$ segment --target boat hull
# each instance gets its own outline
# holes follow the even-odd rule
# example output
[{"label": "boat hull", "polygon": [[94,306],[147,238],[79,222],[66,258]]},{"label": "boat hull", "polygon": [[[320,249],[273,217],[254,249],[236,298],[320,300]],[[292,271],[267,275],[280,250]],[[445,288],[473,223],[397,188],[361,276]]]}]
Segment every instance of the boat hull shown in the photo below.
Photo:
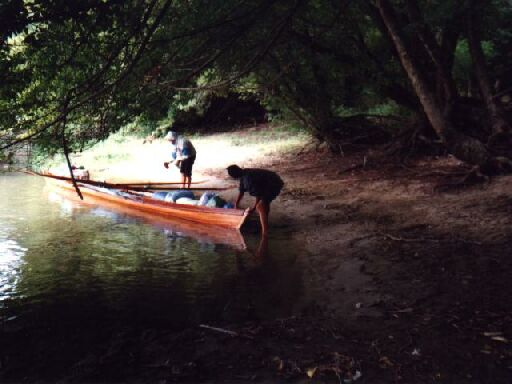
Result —
[{"label": "boat hull", "polygon": [[[161,216],[169,219],[176,218],[202,224],[220,227],[230,228],[239,230],[247,218],[248,212],[243,210],[237,209],[212,208],[208,207],[187,205],[157,200],[143,194],[133,194],[134,199],[119,196],[99,191],[84,184],[77,182],[84,199],[92,199],[96,201],[104,201],[116,205]],[[74,187],[71,181],[46,178],[47,183],[50,187],[68,191],[74,191]]]}]

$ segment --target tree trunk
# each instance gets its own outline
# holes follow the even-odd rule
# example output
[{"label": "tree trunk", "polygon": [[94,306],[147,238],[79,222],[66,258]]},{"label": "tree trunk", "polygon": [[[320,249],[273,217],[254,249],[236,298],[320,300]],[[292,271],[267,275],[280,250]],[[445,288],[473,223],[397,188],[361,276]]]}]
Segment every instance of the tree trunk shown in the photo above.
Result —
[{"label": "tree trunk", "polygon": [[437,134],[453,155],[462,160],[471,164],[478,165],[484,165],[490,160],[490,156],[485,146],[482,142],[460,133],[455,130],[445,115],[436,98],[429,86],[425,76],[421,71],[413,56],[410,54],[398,25],[394,12],[388,0],[376,0],[376,4],[381,16],[382,20],[386,27],[400,59],[402,65],[408,76],[413,88],[421,103],[425,113],[430,123]]},{"label": "tree trunk", "polygon": [[480,30],[478,12],[481,8],[481,1],[470,1],[468,24],[468,41],[475,74],[478,85],[491,119],[491,127],[493,136],[510,131],[510,126],[504,117],[504,114],[500,105],[494,100],[491,84],[486,67],[485,56],[481,44]]},{"label": "tree trunk", "polygon": [[[397,82],[391,82],[383,86],[383,91],[385,96],[396,102],[398,104],[418,113],[421,111],[421,106],[418,102],[417,98],[415,98],[413,93],[409,89],[404,87]],[[374,55],[367,45],[363,35],[359,29],[355,41],[360,51],[368,57],[376,66],[381,73],[381,74],[390,78],[393,76],[386,68],[382,62],[380,56]],[[375,14],[372,8],[368,9],[372,12],[372,19],[379,24],[382,31],[386,34],[385,26],[381,25],[382,23],[380,16]]]},{"label": "tree trunk", "polygon": [[[442,50],[432,31],[423,19],[422,13],[416,0],[406,0],[406,7],[411,24],[417,26],[418,36],[433,62],[436,69],[436,89],[437,97],[441,105],[444,105],[443,112],[448,117],[457,95],[455,83],[451,74],[451,65],[446,65],[450,62],[446,61],[447,55]],[[455,49],[455,45],[449,48]]]}]

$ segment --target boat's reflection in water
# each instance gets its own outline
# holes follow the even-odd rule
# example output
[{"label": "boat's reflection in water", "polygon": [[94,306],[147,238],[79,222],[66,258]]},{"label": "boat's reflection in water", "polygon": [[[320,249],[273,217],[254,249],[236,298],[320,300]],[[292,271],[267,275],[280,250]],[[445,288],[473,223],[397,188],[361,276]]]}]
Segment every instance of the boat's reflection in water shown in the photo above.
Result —
[{"label": "boat's reflection in water", "polygon": [[[91,216],[107,219],[107,228],[130,226],[135,238],[126,242],[138,242],[134,228],[148,224],[165,235],[167,248],[161,261],[163,264],[172,263],[172,268],[165,267],[166,279],[164,286],[174,279],[185,279],[188,284],[196,279],[201,282],[189,293],[184,293],[194,304],[209,297],[214,300],[199,311],[214,311],[215,315],[208,315],[207,318],[241,319],[268,318],[287,316],[296,313],[305,303],[302,299],[303,293],[302,266],[296,263],[299,254],[305,250],[290,242],[287,236],[273,234],[270,238],[248,233],[246,240],[238,230],[204,225],[146,214],[112,204],[96,203],[86,200],[82,201],[76,196],[71,196],[50,191],[50,198],[61,206],[63,215],[74,215],[78,217]],[[166,288],[166,295],[183,295],[182,289]],[[245,224],[258,226],[257,220]],[[169,301],[180,302],[181,297]],[[211,303],[222,302],[219,306]],[[111,229],[117,233],[119,229]],[[191,240],[196,244],[191,246]]]},{"label": "boat's reflection in water", "polygon": [[149,224],[163,231],[168,237],[173,238],[187,237],[195,240],[202,244],[220,244],[229,246],[237,250],[246,250],[246,246],[244,238],[239,230],[221,227],[212,225],[210,226],[179,219],[175,218],[167,218],[163,216],[142,212],[132,208],[121,206],[104,201],[100,203],[86,197],[81,201],[76,194],[64,191],[49,191],[48,196],[49,200],[59,204],[63,215],[70,215],[74,211],[88,209],[90,214],[95,216],[107,218],[113,222],[134,223],[140,222]]},{"label": "boat's reflection in water", "polygon": [[[255,307],[265,308],[262,312],[274,313],[278,316],[295,313],[297,307],[301,307],[301,302],[295,300],[302,295],[302,267],[296,263],[299,254],[305,251],[296,244],[290,243],[287,236],[274,235],[270,238],[252,234],[247,236],[247,243],[239,230],[213,226],[208,226],[176,219],[168,219],[106,202],[97,203],[86,199],[82,201],[74,194],[58,192],[49,192],[50,199],[61,206],[63,215],[73,214],[73,209],[83,215],[85,209],[88,214],[108,219],[109,223],[132,224],[148,224],[164,233],[169,246],[180,249],[184,253],[177,257],[179,252],[172,252],[174,259],[181,259],[180,266],[190,263],[191,253],[185,249],[190,246],[190,238],[196,242],[196,250],[205,255],[222,254],[234,256],[232,268],[226,264],[216,272],[207,265],[213,261],[210,257],[200,259],[204,269],[208,270],[209,280],[214,274],[221,273],[217,278],[225,284],[233,286],[229,290],[236,295],[241,294],[239,301],[244,303],[250,295]],[[276,307],[265,300],[280,302]],[[256,220],[245,224],[259,226]]]}]

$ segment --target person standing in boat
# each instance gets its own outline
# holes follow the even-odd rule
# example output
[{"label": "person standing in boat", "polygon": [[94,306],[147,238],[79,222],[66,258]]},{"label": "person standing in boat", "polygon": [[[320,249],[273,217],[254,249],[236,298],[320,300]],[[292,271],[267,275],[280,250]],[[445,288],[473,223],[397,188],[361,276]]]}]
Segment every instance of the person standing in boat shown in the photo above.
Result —
[{"label": "person standing in boat", "polygon": [[183,189],[184,187],[190,188],[192,179],[192,168],[196,158],[196,151],[190,140],[178,135],[177,132],[169,131],[166,136],[166,139],[171,142],[172,147],[171,154],[171,160],[167,162],[164,162],[164,167],[168,168],[170,164],[174,163],[180,170],[182,177],[181,181]]},{"label": "person standing in boat", "polygon": [[263,236],[267,236],[268,232],[268,218],[270,210],[270,204],[280,193],[284,183],[280,177],[274,172],[265,169],[249,168],[241,168],[236,165],[230,165],[227,169],[228,174],[233,178],[240,180],[239,190],[239,194],[235,203],[235,208],[238,208],[241,201],[246,191],[256,198],[254,206],[248,211],[251,213],[255,210],[258,212]]}]

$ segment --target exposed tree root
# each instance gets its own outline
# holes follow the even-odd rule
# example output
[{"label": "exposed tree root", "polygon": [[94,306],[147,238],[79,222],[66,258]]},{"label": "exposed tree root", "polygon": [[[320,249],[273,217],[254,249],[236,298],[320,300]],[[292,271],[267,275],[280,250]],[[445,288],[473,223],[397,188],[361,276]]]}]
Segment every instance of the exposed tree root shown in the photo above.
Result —
[{"label": "exposed tree root", "polygon": [[451,191],[458,190],[479,184],[489,182],[490,178],[486,175],[481,172],[480,167],[474,166],[469,172],[465,173],[463,177],[457,181],[454,182],[442,183],[434,187],[434,192],[447,192]]}]

